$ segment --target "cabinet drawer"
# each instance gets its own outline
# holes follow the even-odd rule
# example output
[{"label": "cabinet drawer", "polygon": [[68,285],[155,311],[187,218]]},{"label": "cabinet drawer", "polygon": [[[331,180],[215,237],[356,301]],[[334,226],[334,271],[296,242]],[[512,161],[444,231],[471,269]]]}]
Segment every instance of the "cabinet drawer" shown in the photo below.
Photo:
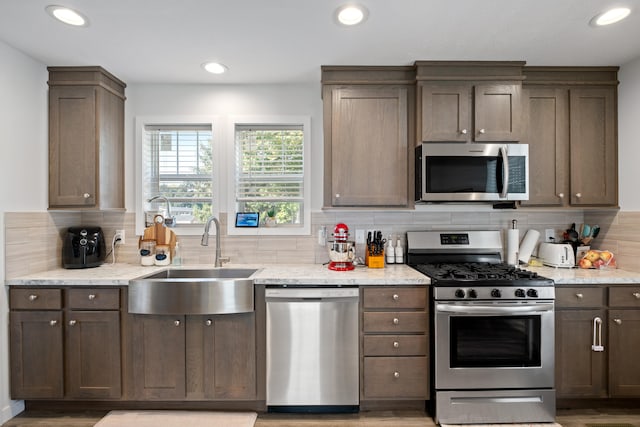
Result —
[{"label": "cabinet drawer", "polygon": [[120,308],[120,298],[119,289],[109,288],[111,289],[95,288],[82,288],[78,289],[69,289],[66,293],[68,309],[76,309],[89,310],[94,309],[107,310],[111,309],[116,310]]},{"label": "cabinet drawer", "polygon": [[609,307],[635,307],[640,308],[640,286],[622,286],[618,287],[609,287]]},{"label": "cabinet drawer", "polygon": [[414,332],[418,333],[427,331],[427,319],[426,312],[422,311],[419,312],[364,312],[363,327],[364,332],[383,332],[406,333]]},{"label": "cabinet drawer", "polygon": [[426,288],[412,288],[386,287],[384,288],[364,288],[364,293],[363,302],[364,308],[392,308],[415,309],[424,309],[426,306],[426,298],[427,292]]},{"label": "cabinet drawer", "polygon": [[427,355],[427,339],[426,335],[368,335],[364,337],[364,356],[423,356]]},{"label": "cabinet drawer", "polygon": [[27,310],[31,309],[46,310],[54,310],[62,308],[62,289],[42,289],[32,288],[30,289],[10,289],[10,308],[13,309]]},{"label": "cabinet drawer", "polygon": [[428,366],[426,357],[365,357],[363,378],[365,398],[407,398],[426,399],[428,391]]},{"label": "cabinet drawer", "polygon": [[565,288],[556,287],[556,305],[558,308],[573,307],[579,308],[588,307],[599,307],[604,305],[604,289],[595,287],[577,287]]}]

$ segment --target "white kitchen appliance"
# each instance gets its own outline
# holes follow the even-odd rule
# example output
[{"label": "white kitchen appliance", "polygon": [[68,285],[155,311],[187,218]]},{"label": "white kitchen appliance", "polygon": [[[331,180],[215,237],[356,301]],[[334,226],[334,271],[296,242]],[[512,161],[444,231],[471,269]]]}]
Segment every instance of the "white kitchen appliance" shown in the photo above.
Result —
[{"label": "white kitchen appliance", "polygon": [[575,267],[575,255],[574,250],[571,244],[565,243],[558,244],[554,243],[543,242],[539,244],[538,257],[542,262],[545,265],[553,267],[566,268],[571,268]]}]

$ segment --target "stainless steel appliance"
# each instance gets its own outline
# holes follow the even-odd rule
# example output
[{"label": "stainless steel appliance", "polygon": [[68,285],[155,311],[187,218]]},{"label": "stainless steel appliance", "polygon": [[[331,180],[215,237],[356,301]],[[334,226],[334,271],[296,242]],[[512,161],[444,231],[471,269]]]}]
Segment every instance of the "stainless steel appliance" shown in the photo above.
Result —
[{"label": "stainless steel appliance", "polygon": [[357,287],[303,287],[270,287],[266,289],[267,359],[267,384],[266,403],[270,411],[299,411],[310,412],[330,410],[335,411],[356,411],[359,404],[359,348],[358,319],[359,291]]},{"label": "stainless steel appliance", "polygon": [[528,144],[485,144],[477,143],[469,144],[447,143],[422,143],[416,150],[416,201],[429,202],[492,201],[505,201],[528,200],[529,195],[528,171],[529,167]]},{"label": "stainless steel appliance", "polygon": [[442,424],[530,423],[555,421],[554,362],[554,282],[539,275],[502,263],[502,244],[500,231],[455,231],[447,232],[425,231],[421,232],[408,232],[408,264],[430,277],[432,282],[433,390],[435,394],[435,419]]},{"label": "stainless steel appliance", "polygon": [[81,227],[69,227],[66,232],[63,238],[62,257],[62,267],[68,269],[99,267],[103,263],[106,256],[106,247],[103,233],[100,227]]}]

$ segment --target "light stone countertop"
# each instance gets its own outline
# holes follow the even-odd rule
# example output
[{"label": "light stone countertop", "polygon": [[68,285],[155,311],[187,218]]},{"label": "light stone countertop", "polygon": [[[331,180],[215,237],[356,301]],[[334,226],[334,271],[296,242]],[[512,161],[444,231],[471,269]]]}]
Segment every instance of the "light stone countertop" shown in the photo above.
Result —
[{"label": "light stone countertop", "polygon": [[[263,265],[241,264],[225,264],[226,268],[255,268],[259,270],[251,276],[255,284],[304,285],[429,285],[430,279],[406,265],[395,265],[380,269],[372,269],[362,266],[350,271],[331,271],[326,265],[314,264],[294,264],[290,265],[272,264]],[[118,264],[104,264],[96,268],[80,269],[57,269],[15,278],[4,281],[9,286],[68,286],[72,285],[93,286],[127,286],[130,280],[167,268],[172,266],[157,266],[147,267],[138,265]],[[185,265],[177,268],[189,269],[206,268],[211,268],[211,265]]]},{"label": "light stone countertop", "polygon": [[[326,265],[314,264],[269,264],[263,265],[241,264],[226,264],[227,268],[255,268],[259,270],[251,277],[258,284],[297,285],[429,285],[430,279],[406,265],[393,265],[380,269],[370,269],[362,266],[350,271],[333,271],[328,269]],[[104,264],[98,268],[78,269],[56,269],[10,279],[4,282],[9,286],[67,286],[71,285],[94,286],[127,286],[130,280],[167,268],[167,266],[144,267],[140,265],[116,263],[118,264]],[[588,270],[576,268],[570,269],[547,267],[533,267],[529,266],[525,269],[537,272],[539,275],[553,279],[556,285],[605,284],[640,284],[640,273],[616,269]],[[183,269],[211,268],[211,265],[184,265]]]}]

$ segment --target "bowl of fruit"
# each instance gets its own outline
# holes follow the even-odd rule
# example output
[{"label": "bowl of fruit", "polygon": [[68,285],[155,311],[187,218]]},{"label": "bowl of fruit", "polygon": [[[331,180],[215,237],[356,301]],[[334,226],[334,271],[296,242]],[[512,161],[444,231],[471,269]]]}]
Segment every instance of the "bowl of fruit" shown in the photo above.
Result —
[{"label": "bowl of fruit", "polygon": [[585,269],[616,268],[616,261],[613,253],[607,250],[588,250],[578,263],[578,267]]}]

